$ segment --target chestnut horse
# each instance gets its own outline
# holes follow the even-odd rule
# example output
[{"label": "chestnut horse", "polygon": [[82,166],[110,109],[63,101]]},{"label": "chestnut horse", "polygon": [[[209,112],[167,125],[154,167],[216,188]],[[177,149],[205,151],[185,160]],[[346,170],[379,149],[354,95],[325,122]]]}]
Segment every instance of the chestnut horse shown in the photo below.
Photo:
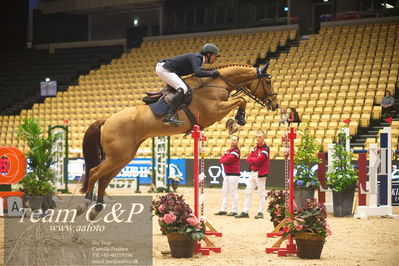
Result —
[{"label": "chestnut horse", "polygon": [[[86,167],[86,177],[81,192],[86,193],[85,199],[77,208],[78,215],[82,214],[92,202],[94,185],[98,181],[98,192],[97,203],[88,216],[93,220],[102,209],[103,198],[105,190],[110,182],[130,161],[134,159],[141,143],[149,138],[157,136],[167,136],[185,133],[191,129],[191,123],[182,110],[178,112],[179,119],[185,123],[181,126],[177,127],[163,124],[162,117],[154,114],[148,105],[143,104],[124,109],[105,120],[97,120],[86,130],[83,141],[83,151]],[[235,121],[230,119],[226,126],[231,134],[239,130],[239,125],[245,124],[245,114],[246,100],[242,97],[235,97],[240,93],[244,93],[261,105],[273,111],[277,109],[279,104],[271,83],[271,76],[266,73],[268,64],[262,68],[257,68],[247,65],[232,65],[222,66],[218,68],[220,76],[213,78],[204,78],[190,77],[185,80],[188,85],[193,88],[192,101],[189,108],[194,115],[201,120],[197,122],[201,128],[205,128],[222,119],[235,108],[239,107]],[[234,91],[233,95],[229,94]]]}]

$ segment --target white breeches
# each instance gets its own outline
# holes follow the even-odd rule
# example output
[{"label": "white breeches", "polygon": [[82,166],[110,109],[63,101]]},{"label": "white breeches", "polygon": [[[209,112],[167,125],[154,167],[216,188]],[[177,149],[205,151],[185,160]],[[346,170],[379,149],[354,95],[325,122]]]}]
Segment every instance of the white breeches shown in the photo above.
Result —
[{"label": "white breeches", "polygon": [[231,211],[233,212],[237,212],[238,210],[238,185],[240,178],[240,176],[232,176],[226,175],[223,181],[222,192],[223,197],[221,211],[227,211],[227,207],[229,199],[229,195],[231,195],[233,200],[232,204],[232,208]]},{"label": "white breeches", "polygon": [[248,213],[250,206],[253,191],[254,191],[257,186],[258,190],[259,200],[259,205],[258,212],[263,212],[264,208],[266,204],[266,200],[265,196],[266,196],[265,190],[266,182],[266,177],[258,178],[258,172],[251,172],[250,175],[245,192],[245,197],[243,209],[243,212]]},{"label": "white breeches", "polygon": [[186,85],[179,76],[175,73],[171,72],[163,67],[163,66],[165,63],[166,62],[161,62],[156,65],[156,72],[160,79],[166,83],[171,86],[176,90],[179,88],[181,88],[184,90],[184,94],[186,94],[188,90],[187,86]]}]

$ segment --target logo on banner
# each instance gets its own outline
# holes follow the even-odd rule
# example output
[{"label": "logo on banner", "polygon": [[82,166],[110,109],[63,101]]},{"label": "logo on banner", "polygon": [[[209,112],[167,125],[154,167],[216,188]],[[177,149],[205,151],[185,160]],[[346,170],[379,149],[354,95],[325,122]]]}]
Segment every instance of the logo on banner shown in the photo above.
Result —
[{"label": "logo on banner", "polygon": [[169,175],[172,176],[178,177],[182,177],[184,176],[181,170],[180,170],[178,165],[174,164],[171,163],[170,166],[170,171]]},{"label": "logo on banner", "polygon": [[0,173],[3,175],[7,175],[10,170],[10,166],[11,164],[9,158],[7,156],[3,155],[0,159]]},{"label": "logo on banner", "polygon": [[[208,169],[208,175],[211,179],[210,184],[221,184],[221,177],[225,177],[223,166],[217,166],[213,165],[215,166],[210,166]],[[241,171],[240,174],[240,178],[239,183],[242,184],[247,184],[247,181],[250,175],[250,172],[246,171]]]},{"label": "logo on banner", "polygon": [[399,206],[399,182],[392,182],[392,206]]},{"label": "logo on banner", "polygon": [[[122,169],[120,173],[115,178],[123,178],[127,179],[140,177],[140,184],[151,184],[152,166],[152,159],[136,159],[131,161],[127,166]],[[185,159],[170,159],[170,169],[169,176],[179,177],[183,178],[180,182],[180,184],[186,184],[186,180],[185,171],[186,173]]]},{"label": "logo on banner", "polygon": [[0,146],[0,184],[13,184],[19,182],[24,176],[26,172],[27,165],[25,157],[23,153],[18,148],[11,146]]},{"label": "logo on banner", "polygon": [[[151,184],[152,166],[152,159],[134,159],[121,170],[121,172],[114,178],[129,179],[140,177],[140,184]],[[186,179],[186,164],[185,159],[171,159],[169,176],[183,177],[179,184],[186,184],[185,177]],[[79,159],[77,160],[70,160],[68,167],[68,179],[71,181],[75,181],[79,180],[83,173],[84,165],[84,160]]]},{"label": "logo on banner", "polygon": [[213,179],[209,182],[212,184],[217,184],[221,183],[216,179],[222,176],[222,170],[220,166],[210,166],[208,169],[208,175]]}]

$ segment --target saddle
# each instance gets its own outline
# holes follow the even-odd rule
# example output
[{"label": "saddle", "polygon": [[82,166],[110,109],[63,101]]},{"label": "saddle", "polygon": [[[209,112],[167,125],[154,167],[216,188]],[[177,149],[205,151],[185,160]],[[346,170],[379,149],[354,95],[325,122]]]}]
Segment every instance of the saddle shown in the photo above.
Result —
[{"label": "saddle", "polygon": [[[160,115],[164,115],[168,112],[170,105],[171,102],[174,96],[176,91],[169,85],[167,85],[161,91],[157,92],[146,92],[146,96],[142,99],[143,102],[150,106],[151,109],[155,114]],[[179,110],[185,108],[183,107],[188,107],[192,100],[192,89],[188,86],[188,91],[185,95],[180,106],[179,105]]]},{"label": "saddle", "polygon": [[[164,89],[159,92],[146,92],[147,96],[143,97],[143,102],[150,106],[150,108],[154,114],[159,115],[165,115],[169,110],[171,101],[176,92],[170,85],[166,85]],[[196,118],[195,117],[188,107],[192,100],[192,90],[188,85],[188,91],[185,95],[179,107],[179,110],[182,109],[191,123],[191,127],[184,136],[185,137],[189,135],[193,126],[197,124]]]}]

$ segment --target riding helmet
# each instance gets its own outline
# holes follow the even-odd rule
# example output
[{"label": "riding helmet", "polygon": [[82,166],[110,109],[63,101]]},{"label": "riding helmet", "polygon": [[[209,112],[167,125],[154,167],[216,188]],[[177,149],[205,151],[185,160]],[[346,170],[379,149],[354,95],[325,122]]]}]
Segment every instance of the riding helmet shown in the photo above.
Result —
[{"label": "riding helmet", "polygon": [[202,47],[201,52],[203,54],[210,52],[214,53],[218,55],[219,54],[219,50],[217,46],[211,43],[208,43],[206,44]]}]

